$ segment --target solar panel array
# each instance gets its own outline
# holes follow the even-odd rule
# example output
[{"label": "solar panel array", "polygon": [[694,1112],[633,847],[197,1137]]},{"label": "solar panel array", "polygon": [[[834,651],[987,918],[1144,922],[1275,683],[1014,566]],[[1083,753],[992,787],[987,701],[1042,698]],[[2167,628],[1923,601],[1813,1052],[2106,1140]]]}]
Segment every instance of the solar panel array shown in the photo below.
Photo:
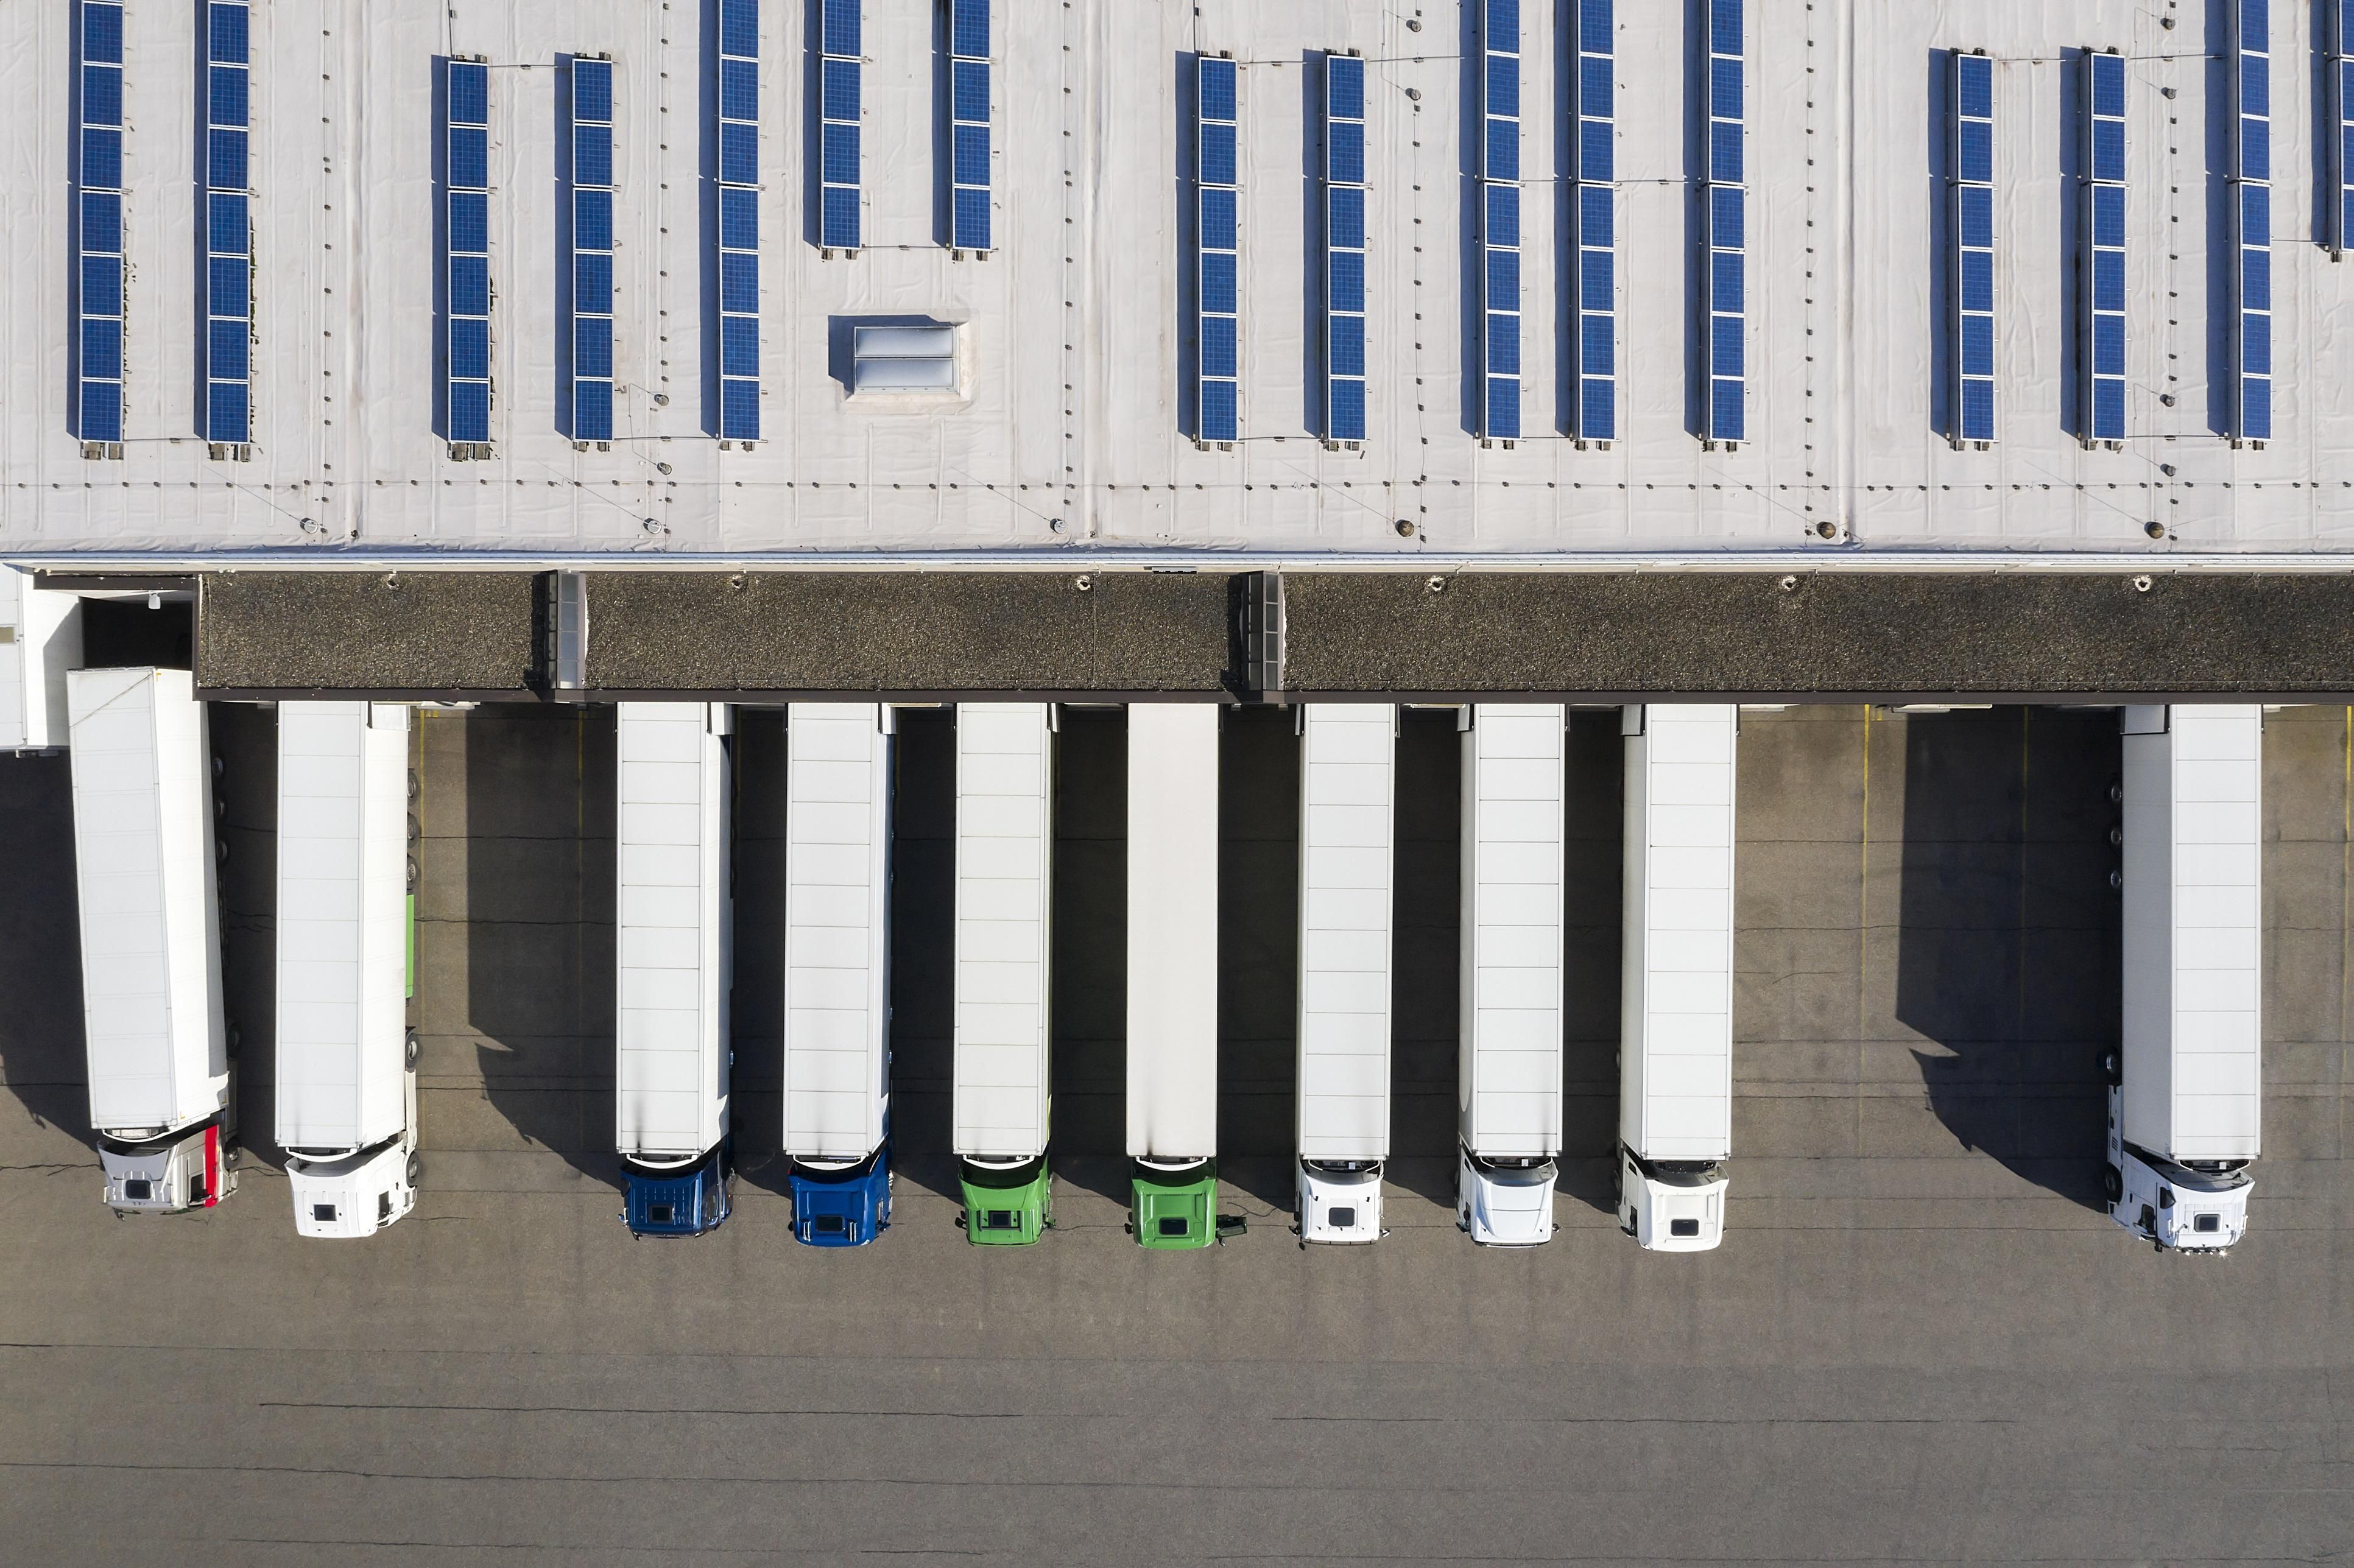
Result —
[{"label": "solar panel array", "polygon": [[2232,152],[2234,259],[2232,272],[2234,313],[2231,337],[2235,386],[2230,432],[2233,440],[2261,446],[2270,438],[2272,418],[2272,343],[2270,206],[2271,196],[2269,0],[2230,0],[2230,69],[2233,87]]},{"label": "solar panel array", "polygon": [[1204,443],[1230,443],[1238,439],[1238,267],[1237,67],[1232,58],[1204,56],[1196,60],[1197,311],[1197,440]]},{"label": "solar panel array", "polygon": [[2341,259],[2354,244],[2354,0],[2335,0],[2327,37],[2328,99],[2334,129],[2329,152],[2330,178],[2327,200],[2329,207],[2329,248],[2334,260]]},{"label": "solar panel array", "polygon": [[482,60],[449,60],[446,85],[446,327],[447,431],[453,459],[487,455],[492,402],[488,189],[489,71]]},{"label": "solar panel array", "polygon": [[860,0],[821,0],[821,168],[820,244],[824,249],[855,250],[862,244],[861,130],[863,71]]},{"label": "solar panel array", "polygon": [[760,347],[758,192],[758,0],[718,0],[717,93],[717,246],[719,367],[718,435],[723,442],[757,440],[760,434]]},{"label": "solar panel array", "polygon": [[1364,60],[1353,55],[1329,54],[1325,57],[1326,349],[1325,434],[1328,443],[1357,443],[1366,440],[1366,143]]},{"label": "solar panel array", "polygon": [[1993,63],[1984,53],[1953,53],[1950,90],[1951,144],[1952,390],[1951,437],[1955,443],[1984,446],[1996,440],[1995,315],[1995,259],[1993,244]]},{"label": "solar panel array", "polygon": [[2126,65],[2115,51],[2084,54],[2084,113],[2086,240],[2083,278],[2084,295],[2080,374],[2084,406],[2082,416],[2083,440],[2116,445],[2126,436]]},{"label": "solar panel array", "polygon": [[1706,238],[1710,260],[1704,281],[1708,329],[1706,336],[1707,372],[1703,434],[1707,443],[1738,443],[1745,435],[1745,323],[1744,48],[1744,0],[1710,0],[1708,21]]},{"label": "solar panel array", "polygon": [[1483,217],[1480,233],[1480,295],[1483,318],[1479,431],[1482,440],[1517,440],[1522,434],[1521,154],[1521,0],[1484,0],[1481,20],[1483,131],[1479,168]]},{"label": "solar panel array", "polygon": [[199,347],[205,392],[202,429],[205,440],[215,448],[244,449],[251,440],[250,372],[253,287],[249,220],[249,5],[242,0],[210,0],[206,8],[207,132],[202,152],[206,206],[207,263],[205,326]]},{"label": "solar panel array", "polygon": [[949,22],[951,138],[951,246],[955,250],[985,253],[992,249],[991,0],[951,0]]},{"label": "solar panel array", "polygon": [[124,427],[125,249],[123,236],[123,5],[86,0],[79,8],[80,52],[76,175],[79,212],[75,285],[79,338],[74,423],[87,456],[120,456]]},{"label": "solar panel array", "polygon": [[1572,434],[1582,442],[1610,443],[1617,435],[1615,205],[1615,0],[1579,0],[1576,11],[1575,137],[1572,213],[1576,288],[1575,408]]},{"label": "solar panel array", "polygon": [[608,442],[612,439],[614,394],[613,336],[614,69],[610,60],[575,58],[571,65],[573,380],[572,436],[576,442]]}]

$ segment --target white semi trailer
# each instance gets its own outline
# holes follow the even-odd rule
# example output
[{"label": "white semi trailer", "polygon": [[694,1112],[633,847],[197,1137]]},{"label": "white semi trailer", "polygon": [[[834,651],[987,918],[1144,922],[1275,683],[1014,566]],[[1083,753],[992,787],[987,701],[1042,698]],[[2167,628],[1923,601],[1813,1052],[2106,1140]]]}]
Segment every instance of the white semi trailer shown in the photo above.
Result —
[{"label": "white semi trailer", "polygon": [[1722,1241],[1731,1128],[1731,1068],[1735,774],[1738,708],[1722,705],[1655,705],[1625,708],[1624,866],[1625,913],[1621,987],[1619,1215],[1622,1228],[1647,1250],[1702,1251]]},{"label": "white semi trailer", "polygon": [[46,749],[66,746],[70,727],[66,676],[82,657],[80,599],[70,594],[37,588],[32,576],[16,567],[0,566],[0,752]]},{"label": "white semi trailer", "polygon": [[616,1137],[624,1173],[623,1223],[636,1235],[688,1236],[706,1234],[724,1223],[732,1210],[729,1001],[733,948],[730,885],[731,710],[724,704],[622,702],[617,712],[617,991]]},{"label": "white semi trailer", "polygon": [[1023,1245],[1035,1242],[1051,1223],[1051,1180],[1047,1166],[1050,1099],[1051,901],[1055,723],[1047,704],[972,704],[957,707],[952,1141],[960,1160],[967,1239],[978,1244]]},{"label": "white semi trailer", "polygon": [[2230,1247],[2244,1233],[2252,1181],[2247,1169],[2260,1154],[2262,1025],[2262,709],[2252,705],[2128,706],[2124,718],[2122,788],[2122,1049],[2109,1054],[2106,1192],[2113,1219],[2163,1249],[2215,1252]]},{"label": "white semi trailer", "polygon": [[207,717],[186,671],[119,667],[72,671],[68,677],[74,825],[90,1117],[105,1176],[104,1201],[120,1213],[172,1213],[217,1204],[236,1188],[235,1106],[222,1001],[211,768]]},{"label": "white semi trailer", "polygon": [[1460,1005],[1458,1224],[1483,1245],[1534,1245],[1551,1238],[1563,1120],[1564,743],[1566,713],[1560,705],[1480,705],[1462,709]]},{"label": "white semi trailer", "polygon": [[298,1234],[326,1238],[365,1237],[405,1216],[414,1205],[419,1171],[415,1043],[406,1025],[411,952],[407,841],[409,710],[405,705],[288,700],[278,705],[278,870],[276,989],[276,1139],[284,1150]]},{"label": "white semi trailer", "polygon": [[1129,707],[1127,853],[1127,1150],[1133,1161],[1131,1231],[1139,1244],[1159,1250],[1210,1246],[1216,1238],[1219,772],[1221,714],[1214,704],[1155,703]]},{"label": "white semi trailer", "polygon": [[787,898],[783,1115],[795,1239],[816,1247],[869,1245],[891,1223],[889,925],[894,724],[890,707],[873,704],[792,704],[788,711]]},{"label": "white semi trailer", "polygon": [[1397,710],[1388,704],[1310,704],[1299,710],[1302,753],[1299,966],[1297,1034],[1297,1217],[1302,1243],[1371,1243],[1383,1234],[1382,1187],[1390,1142],[1391,1017],[1394,775]]}]

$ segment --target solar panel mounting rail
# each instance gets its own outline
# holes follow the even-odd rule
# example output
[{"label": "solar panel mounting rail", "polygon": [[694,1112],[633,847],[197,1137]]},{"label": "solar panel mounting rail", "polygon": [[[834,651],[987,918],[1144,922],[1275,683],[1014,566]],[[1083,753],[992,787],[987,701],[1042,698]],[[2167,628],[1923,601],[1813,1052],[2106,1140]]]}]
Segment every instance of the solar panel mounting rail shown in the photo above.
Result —
[{"label": "solar panel mounting rail", "polygon": [[2079,378],[2083,400],[2080,440],[2087,447],[2097,444],[2119,450],[2126,438],[2126,255],[2127,190],[2126,180],[2126,64],[2119,53],[2086,48],[2084,52],[2083,103],[2084,238],[2081,269],[2083,297]]},{"label": "solar panel mounting rail", "polygon": [[1617,435],[1615,114],[1615,0],[1577,0],[1575,38],[1574,187],[1572,193],[1576,301],[1573,315],[1575,380],[1571,434],[1578,445],[1607,449]]},{"label": "solar panel mounting rail", "polygon": [[2230,58],[2227,63],[2232,97],[2232,320],[2231,333],[2232,394],[2229,433],[2232,445],[2263,449],[2272,433],[2271,152],[2269,0],[2228,0]]},{"label": "solar panel mounting rail", "polygon": [[758,0],[718,0],[716,105],[717,156],[716,251],[718,378],[717,432],[722,450],[756,442],[761,435],[760,268],[758,244],[758,154],[759,52]]},{"label": "solar panel mounting rail", "polygon": [[949,25],[951,129],[950,246],[954,259],[985,259],[992,249],[991,169],[991,0],[950,0]]},{"label": "solar panel mounting rail", "polygon": [[1326,54],[1324,107],[1325,243],[1325,440],[1327,446],[1354,450],[1367,439],[1366,363],[1366,63],[1353,51]]},{"label": "solar panel mounting rail", "polygon": [[1230,56],[1197,56],[1195,92],[1196,268],[1196,445],[1227,448],[1238,439],[1239,365],[1237,188],[1238,72]]},{"label": "solar panel mounting rail", "polygon": [[2328,151],[2329,183],[2326,198],[2329,222],[2327,247],[2333,262],[2341,260],[2354,243],[2354,0],[2327,0],[2331,8],[2326,42],[2327,95],[2331,129]]},{"label": "solar panel mounting rail", "polygon": [[123,43],[124,6],[108,0],[86,0],[76,8],[78,59],[75,189],[77,207],[73,295],[76,347],[72,426],[85,461],[120,460],[123,454],[125,415],[126,251],[124,232]]},{"label": "solar panel mounting rail", "polygon": [[1703,449],[1736,450],[1745,436],[1745,63],[1744,0],[1709,0],[1707,47],[1706,244],[1708,251],[1704,285],[1706,375],[1702,426]]},{"label": "solar panel mounting rail", "polygon": [[445,352],[448,454],[452,461],[485,460],[491,456],[491,414],[493,398],[491,312],[493,300],[488,248],[488,172],[489,69],[484,57],[451,58],[446,63],[445,113],[446,201],[443,260],[447,302]]},{"label": "solar panel mounting rail", "polygon": [[828,259],[837,251],[853,256],[862,246],[863,209],[861,141],[863,80],[861,0],[821,0],[820,248]]},{"label": "solar panel mounting rail", "polygon": [[201,157],[206,249],[206,304],[198,344],[204,400],[199,425],[211,460],[248,461],[250,457],[254,272],[249,217],[249,6],[243,0],[208,0],[204,13],[204,62],[207,117]]},{"label": "solar panel mounting rail", "polygon": [[615,71],[609,56],[575,55],[570,64],[572,342],[572,438],[577,450],[594,441],[600,450],[610,450],[614,422],[614,302],[613,250]]},{"label": "solar panel mounting rail", "polygon": [[1994,62],[1979,49],[1951,53],[1949,178],[1950,315],[1950,443],[1987,450],[1996,440],[1997,391],[1995,369],[1997,326],[1993,219]]},{"label": "solar panel mounting rail", "polygon": [[1509,447],[1522,437],[1522,351],[1521,30],[1520,0],[1483,0],[1480,16],[1482,132],[1479,174],[1481,216],[1479,244],[1481,342],[1478,434],[1483,445],[1500,440]]}]

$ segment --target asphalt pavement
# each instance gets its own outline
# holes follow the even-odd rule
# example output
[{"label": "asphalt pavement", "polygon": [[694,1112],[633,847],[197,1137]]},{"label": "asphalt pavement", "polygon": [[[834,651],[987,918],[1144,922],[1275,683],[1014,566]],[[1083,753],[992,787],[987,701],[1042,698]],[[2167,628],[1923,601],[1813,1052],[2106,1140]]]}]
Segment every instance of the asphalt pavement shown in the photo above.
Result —
[{"label": "asphalt pavement", "polygon": [[738,730],[737,1119],[747,1164],[733,1220],[702,1241],[632,1242],[620,1224],[610,1149],[613,821],[611,710],[518,705],[425,713],[417,735],[423,1196],[414,1215],[365,1243],[299,1242],[270,1132],[273,715],[219,706],[227,971],[249,1152],[240,1192],[209,1214],[119,1221],[104,1211],[86,1133],[65,758],[0,758],[0,1561],[78,1565],[192,1558],[245,1564],[1372,1563],[2342,1562],[2354,1545],[2346,1379],[2354,1363],[2346,1081],[2354,735],[2346,708],[2286,708],[2266,728],[2265,1143],[2246,1241],[2221,1261],[2154,1255],[2099,1213],[2098,1044],[2115,1031],[2119,981],[2108,789],[2119,758],[2114,711],[2018,708],[1930,715],[1825,706],[1744,714],[1741,744],[1734,1152],[1726,1243],[1700,1257],[1642,1255],[1607,1213],[1616,1107],[1618,741],[1615,715],[1579,715],[1571,740],[1568,1133],[1555,1240],[1524,1254],[1477,1250],[1452,1225],[1457,828],[1452,715],[1409,713],[1401,742],[1394,1138],[1388,1236],[1373,1248],[1300,1251],[1288,1231],[1298,746],[1282,711],[1229,713],[1223,791],[1222,1174],[1248,1234],[1204,1254],[1144,1253],[1121,1231],[1122,727],[1118,710],[1066,710],[1056,824],[1055,1232],[1028,1250],[964,1243],[947,1149],[948,715],[901,715],[894,994],[901,1167],[896,1224],[871,1249],[822,1254],[792,1244],[777,1158],[780,718],[748,712]]}]

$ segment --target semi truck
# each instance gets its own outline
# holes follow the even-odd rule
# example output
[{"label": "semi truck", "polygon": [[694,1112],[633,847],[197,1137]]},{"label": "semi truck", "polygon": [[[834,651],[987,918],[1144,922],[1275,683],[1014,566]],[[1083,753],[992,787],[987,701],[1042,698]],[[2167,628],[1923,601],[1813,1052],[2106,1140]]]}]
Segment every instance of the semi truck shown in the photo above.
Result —
[{"label": "semi truck", "polygon": [[1738,708],[1724,705],[1650,705],[1623,709],[1625,758],[1618,1207],[1621,1228],[1645,1249],[1680,1252],[1711,1250],[1722,1241],[1731,1127],[1731,1066],[1735,772]]},{"label": "semi truck", "polygon": [[2105,1056],[2108,1107],[2105,1187],[2111,1218],[2162,1250],[2215,1253],[2230,1247],[2244,1234],[2252,1181],[2248,1169],[2260,1154],[2262,1025],[2262,709],[2252,705],[2134,706],[2124,710],[2122,747],[2122,999],[2120,1044]]},{"label": "semi truck", "polygon": [[1220,712],[1211,704],[1156,703],[1131,705],[1128,711],[1127,845],[1126,1147],[1132,1164],[1130,1230],[1148,1249],[1188,1249],[1210,1246],[1217,1238],[1216,1218],[1219,776]]},{"label": "semi truck", "polygon": [[787,1157],[796,1240],[815,1246],[860,1246],[874,1242],[891,1221],[889,923],[894,724],[890,707],[882,705],[795,703],[788,709],[787,913],[784,1011],[783,1150]]},{"label": "semi truck", "polygon": [[1044,704],[962,704],[955,710],[956,798],[952,1121],[968,1241],[987,1245],[1032,1245],[1051,1224],[1051,1182],[1047,1159],[1050,1102],[1051,882],[1055,731],[1053,710]]},{"label": "semi truck", "polygon": [[234,1086],[222,995],[211,761],[207,716],[187,671],[142,667],[75,670],[68,674],[69,747],[90,1118],[104,1174],[104,1201],[118,1213],[176,1213],[216,1206],[237,1184]]},{"label": "semi truck", "polygon": [[1538,1245],[1551,1239],[1563,1119],[1564,742],[1567,713],[1561,705],[1480,704],[1461,709],[1461,889],[1458,1108],[1459,1116],[1458,1223],[1478,1244],[1505,1246]]},{"label": "semi truck", "polygon": [[410,709],[398,704],[286,700],[278,705],[278,820],[275,1134],[283,1149],[298,1235],[323,1238],[365,1238],[412,1210],[419,1174],[415,1038],[407,1026],[413,948],[407,837]]},{"label": "semi truck", "polygon": [[37,589],[31,575],[15,567],[0,565],[0,752],[48,750],[67,746],[69,733],[67,674],[82,658],[80,599],[72,594]]},{"label": "semi truck", "polygon": [[1384,1167],[1389,1153],[1394,771],[1397,709],[1382,704],[1309,704],[1298,710],[1301,748],[1300,908],[1297,1034],[1297,1221],[1302,1244],[1369,1244],[1382,1236]]},{"label": "semi truck", "polygon": [[616,1136],[623,1173],[623,1223],[635,1236],[693,1237],[716,1230],[732,1213],[733,1151],[729,1118],[731,1067],[729,1006],[733,953],[730,852],[732,796],[731,711],[724,703],[621,702],[617,712],[617,901]]}]

